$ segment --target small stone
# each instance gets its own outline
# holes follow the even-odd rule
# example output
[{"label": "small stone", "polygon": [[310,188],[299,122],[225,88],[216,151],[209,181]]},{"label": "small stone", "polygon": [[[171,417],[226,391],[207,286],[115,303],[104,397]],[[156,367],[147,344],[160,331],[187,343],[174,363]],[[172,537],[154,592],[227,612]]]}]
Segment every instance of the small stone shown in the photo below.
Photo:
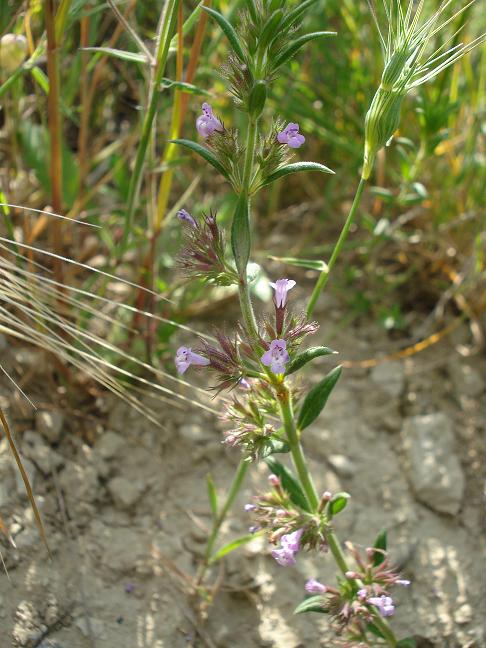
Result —
[{"label": "small stone", "polygon": [[61,487],[71,502],[93,502],[97,500],[99,492],[98,474],[92,465],[80,465],[73,462],[69,462],[60,474],[59,481]]},{"label": "small stone", "polygon": [[103,459],[107,460],[112,459],[125,444],[125,440],[119,435],[111,431],[105,431],[94,447],[95,451],[99,453]]},{"label": "small stone", "polygon": [[418,500],[439,512],[453,515],[458,513],[461,506],[464,489],[464,475],[459,461],[455,453],[455,442],[452,422],[443,412],[428,415],[416,416],[405,419],[402,432],[409,463],[409,478]]},{"label": "small stone", "polygon": [[64,424],[64,415],[60,412],[55,410],[49,411],[45,410],[41,410],[36,413],[36,430],[45,438],[52,443],[55,443],[59,441]]},{"label": "small stone", "polygon": [[356,467],[354,463],[347,457],[343,455],[337,454],[333,454],[328,457],[328,460],[331,467],[337,474],[339,476],[345,478],[349,478],[353,476],[356,471]]},{"label": "small stone", "polygon": [[63,465],[64,461],[62,457],[50,447],[38,433],[31,431],[26,431],[23,436],[23,440],[22,447],[24,455],[31,460],[44,475],[50,474],[54,468],[56,469]]},{"label": "small stone", "polygon": [[[24,469],[27,474],[28,479],[31,487],[34,489],[36,473],[36,468],[32,461],[26,458],[22,458],[22,464]],[[20,470],[16,469],[16,463],[14,472],[16,484],[16,488],[17,494],[23,497],[27,497],[27,493],[23,479]]]},{"label": "small stone", "polygon": [[46,639],[40,644],[39,644],[38,648],[65,648],[62,644],[57,641],[50,639]]},{"label": "small stone", "polygon": [[462,604],[454,613],[454,619],[457,624],[462,625],[469,623],[473,617],[473,612],[471,606],[468,604]]},{"label": "small stone", "polygon": [[117,507],[123,510],[131,508],[140,498],[143,492],[143,484],[140,482],[134,482],[122,477],[114,477],[108,484],[108,489]]},{"label": "small stone", "polygon": [[95,639],[103,639],[105,634],[105,630],[104,623],[100,620],[90,616],[89,620],[85,617],[76,620],[75,623],[76,627],[80,630],[84,637],[89,637],[94,636]]},{"label": "small stone", "polygon": [[191,443],[199,444],[203,444],[213,439],[214,435],[208,430],[208,426],[204,426],[204,427],[197,423],[189,423],[183,425],[179,428],[179,432],[182,437],[186,440]]},{"label": "small stone", "polygon": [[391,361],[386,361],[375,366],[371,371],[371,378],[376,383],[386,392],[393,397],[398,397],[403,393],[405,381],[405,370],[403,362]]},{"label": "small stone", "polygon": [[448,367],[448,371],[452,381],[456,395],[476,398],[482,394],[486,387],[484,379],[479,371],[470,365],[456,361],[450,363]]}]

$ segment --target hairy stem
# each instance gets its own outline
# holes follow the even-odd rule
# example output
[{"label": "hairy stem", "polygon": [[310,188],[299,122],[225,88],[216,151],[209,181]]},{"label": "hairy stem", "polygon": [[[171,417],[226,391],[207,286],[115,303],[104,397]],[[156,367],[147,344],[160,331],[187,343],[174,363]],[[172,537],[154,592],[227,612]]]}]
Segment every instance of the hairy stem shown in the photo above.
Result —
[{"label": "hairy stem", "polygon": [[201,584],[203,580],[207,570],[210,565],[215,543],[217,539],[220,529],[229,511],[233,504],[242,484],[250,463],[241,458],[227,497],[222,508],[214,520],[211,532],[206,545],[204,560],[199,570],[196,581],[197,586]]},{"label": "hairy stem", "polygon": [[344,244],[359,207],[366,181],[365,179],[361,178],[349,213],[338,240],[334,248],[326,269],[322,271],[317,281],[308,303],[307,310],[307,316],[311,317],[315,308],[318,298],[325,287],[329,278],[330,273],[335,264]]},{"label": "hairy stem", "polygon": [[317,511],[319,507],[319,498],[309,470],[299,438],[294,418],[291,396],[290,392],[286,386],[282,386],[278,393],[278,398],[282,419],[290,448],[291,455],[301,483],[312,511]]}]

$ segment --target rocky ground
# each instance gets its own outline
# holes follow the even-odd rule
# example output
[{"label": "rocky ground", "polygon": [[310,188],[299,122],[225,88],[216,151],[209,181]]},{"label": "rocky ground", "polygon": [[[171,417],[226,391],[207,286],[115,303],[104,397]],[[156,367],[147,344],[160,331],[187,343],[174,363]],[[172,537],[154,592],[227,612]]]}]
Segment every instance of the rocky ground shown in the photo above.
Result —
[{"label": "rocky ground", "polygon": [[[193,575],[209,522],[205,477],[210,471],[222,495],[240,456],[221,445],[221,427],[207,411],[164,403],[156,406],[161,427],[155,426],[111,396],[100,396],[97,407],[106,414],[97,420],[58,406],[63,388],[53,393],[45,373],[53,372],[39,351],[9,346],[3,339],[2,364],[18,377],[30,373],[26,390],[44,389],[37,413],[3,379],[0,400],[11,422],[42,511],[53,557],[50,561],[39,540],[32,513],[4,439],[0,445],[0,514],[13,534],[16,549],[3,539],[1,549],[6,571],[0,577],[0,648],[177,648],[186,646],[234,648],[311,648],[336,646],[320,616],[292,616],[293,607],[302,599],[305,579],[314,576],[332,584],[335,571],[329,558],[301,557],[297,568],[281,568],[273,561],[261,537],[231,555],[218,575],[221,590],[205,624],[196,618],[187,595],[188,578]],[[353,498],[337,524],[339,535],[368,547],[381,527],[387,527],[393,556],[413,585],[399,592],[394,627],[401,636],[413,634],[421,638],[420,645],[441,648],[484,648],[486,644],[485,508],[486,488],[486,358],[478,353],[468,356],[469,331],[465,328],[427,350],[403,361],[383,362],[371,369],[347,368],[319,422],[306,433],[305,444],[320,490],[348,490]],[[373,357],[383,345],[384,331],[371,327],[351,329],[331,341],[344,360]],[[242,507],[256,490],[266,484],[264,465],[253,466],[231,518],[225,526],[223,540],[243,534],[251,523]],[[315,365],[314,380],[331,365],[328,358]],[[77,434],[81,417],[84,433]]]}]

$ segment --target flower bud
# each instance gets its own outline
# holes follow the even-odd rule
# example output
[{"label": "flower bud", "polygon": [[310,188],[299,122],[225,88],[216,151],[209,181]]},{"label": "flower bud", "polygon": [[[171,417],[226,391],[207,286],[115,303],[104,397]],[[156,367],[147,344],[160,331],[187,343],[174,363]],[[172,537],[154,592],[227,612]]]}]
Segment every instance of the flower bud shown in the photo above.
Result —
[{"label": "flower bud", "polygon": [[368,179],[371,173],[376,155],[389,141],[398,127],[400,122],[401,107],[405,93],[386,90],[380,86],[376,93],[366,116],[365,127],[365,141],[364,164],[362,174],[363,179]]},{"label": "flower bud", "polygon": [[270,474],[268,477],[268,480],[271,486],[275,487],[279,487],[280,485],[280,480],[278,476],[274,474]]},{"label": "flower bud", "polygon": [[249,109],[249,113],[251,118],[256,119],[260,116],[263,110],[266,101],[267,95],[267,87],[265,81],[257,81],[253,86],[250,93],[248,105]]},{"label": "flower bud", "polygon": [[9,33],[11,34],[5,34],[0,40],[0,68],[8,73],[15,71],[23,62],[27,55],[28,47],[26,38],[22,35],[17,35]]}]

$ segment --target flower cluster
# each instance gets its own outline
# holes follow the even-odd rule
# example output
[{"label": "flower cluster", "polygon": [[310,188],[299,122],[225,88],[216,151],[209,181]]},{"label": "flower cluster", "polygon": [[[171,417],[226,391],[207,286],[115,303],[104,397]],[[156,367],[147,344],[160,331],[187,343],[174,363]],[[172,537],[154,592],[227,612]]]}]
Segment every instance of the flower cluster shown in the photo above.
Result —
[{"label": "flower cluster", "polygon": [[178,261],[179,266],[186,276],[199,278],[217,285],[230,285],[237,282],[237,276],[232,266],[226,261],[224,236],[217,222],[217,218],[215,214],[204,215],[199,221],[183,208],[182,209],[177,212],[177,217],[186,227],[186,238],[184,246],[179,254]]}]

